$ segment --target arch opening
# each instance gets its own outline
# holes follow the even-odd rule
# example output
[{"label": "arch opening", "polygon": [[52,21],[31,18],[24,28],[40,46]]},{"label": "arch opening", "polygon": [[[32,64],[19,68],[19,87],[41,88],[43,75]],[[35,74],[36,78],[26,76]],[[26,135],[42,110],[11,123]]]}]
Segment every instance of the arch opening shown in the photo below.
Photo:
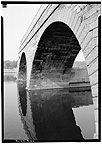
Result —
[{"label": "arch opening", "polygon": [[[71,77],[70,73],[75,59],[81,48],[78,41],[76,37],[72,31],[65,23],[61,22],[58,21],[53,23],[48,26],[42,35],[38,44],[38,46],[33,62],[31,74],[31,85],[36,86],[34,87],[41,85],[52,85],[55,83],[59,85],[60,82],[66,82],[70,81]],[[51,84],[51,82],[55,82],[53,83]]]},{"label": "arch opening", "polygon": [[[70,81],[73,75],[71,75],[72,67],[77,56],[81,49],[81,47],[76,37],[73,32],[65,23],[61,22],[55,22],[50,25],[47,28],[42,35],[38,44],[37,50],[35,54],[32,66],[31,76],[30,83],[31,88],[45,89],[52,88],[60,88],[59,86],[63,87],[63,88],[67,86],[68,87]],[[88,87],[89,85],[88,89],[91,90],[91,87],[89,83]],[[88,75],[87,69],[83,72],[87,72]],[[88,80],[90,84],[89,76],[88,79]],[[73,87],[73,82],[72,85]]]},{"label": "arch opening", "polygon": [[27,67],[26,62],[26,58],[25,53],[22,53],[22,55],[20,61],[19,68],[18,79],[24,81],[26,81]]}]

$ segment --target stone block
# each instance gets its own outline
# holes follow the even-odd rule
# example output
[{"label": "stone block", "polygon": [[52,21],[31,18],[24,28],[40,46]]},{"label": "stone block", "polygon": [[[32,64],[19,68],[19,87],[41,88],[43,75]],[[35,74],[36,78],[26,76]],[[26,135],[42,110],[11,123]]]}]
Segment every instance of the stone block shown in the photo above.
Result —
[{"label": "stone block", "polygon": [[79,16],[77,15],[79,14],[75,14],[75,17],[73,22],[71,26],[71,27],[74,31],[75,26],[78,21]]},{"label": "stone block", "polygon": [[62,8],[61,11],[60,15],[60,19],[63,19],[64,20],[66,10],[65,12],[65,8]]},{"label": "stone block", "polygon": [[87,68],[88,70],[88,74],[90,75],[96,71],[97,69],[98,71],[98,57],[91,63],[90,64]]},{"label": "stone block", "polygon": [[84,51],[84,50],[90,42],[92,38],[92,33],[93,35],[92,31],[90,32],[88,32],[88,33],[81,45],[82,50]]},{"label": "stone block", "polygon": [[90,5],[87,9],[87,11],[84,15],[85,19],[89,17],[90,17],[96,13],[97,13],[97,11],[101,9],[101,5],[96,5],[92,6]]},{"label": "stone block", "polygon": [[96,134],[99,135],[99,123],[97,122],[95,122]]},{"label": "stone block", "polygon": [[101,9],[99,10],[95,13],[89,17],[87,18],[84,17],[84,21],[87,23],[91,23],[97,20],[99,15],[101,15]]},{"label": "stone block", "polygon": [[64,11],[64,13],[62,17],[62,18],[66,24],[67,21],[67,17],[68,18],[70,11],[70,7],[67,11],[65,6]]},{"label": "stone block", "polygon": [[83,29],[78,37],[78,38],[81,44],[83,42],[89,31],[88,25],[86,25]]},{"label": "stone block", "polygon": [[89,16],[86,20],[85,18],[85,22],[90,24],[97,20],[98,22],[98,18],[101,14],[101,10],[98,11],[90,17]]},{"label": "stone block", "polygon": [[99,124],[99,109],[97,108],[95,108],[94,112],[95,118],[95,122],[98,122]]},{"label": "stone block", "polygon": [[93,139],[98,139],[98,136],[95,132],[94,135]]},{"label": "stone block", "polygon": [[70,8],[71,11],[73,11],[73,9],[78,5],[76,4],[71,4],[69,8]]},{"label": "stone block", "polygon": [[95,116],[98,120],[97,115],[98,117],[98,95],[97,97],[93,97],[93,102],[94,106],[95,110],[94,108]]},{"label": "stone block", "polygon": [[68,6],[68,8],[73,4],[67,4],[65,5],[67,9]]},{"label": "stone block", "polygon": [[87,57],[87,56],[92,50],[93,48],[94,50],[94,47],[98,46],[98,37],[94,37],[96,38],[92,38],[87,45],[83,50],[84,56]]},{"label": "stone block", "polygon": [[69,24],[72,29],[72,25],[76,16],[76,13],[74,12],[72,12],[72,16],[70,17]]},{"label": "stone block", "polygon": [[93,31],[93,37],[98,37],[98,28],[95,28]]},{"label": "stone block", "polygon": [[92,85],[91,88],[96,89],[94,88],[98,88],[98,82],[96,85]]},{"label": "stone block", "polygon": [[[91,64],[98,56],[98,47],[97,46],[93,48],[91,52],[88,52],[90,53],[86,56],[85,57],[87,66]],[[85,54],[84,53],[84,55],[85,55]]]},{"label": "stone block", "polygon": [[77,13],[77,9],[81,6],[78,4],[74,7],[73,11],[76,11]]},{"label": "stone block", "polygon": [[94,84],[98,83],[98,71],[96,71],[96,72],[89,76],[91,86],[92,85],[96,85]]},{"label": "stone block", "polygon": [[[78,31],[81,25],[79,24],[81,24],[80,19],[80,17],[78,17],[77,21],[73,29],[73,30],[75,34],[75,36]],[[77,37],[77,36],[76,35],[76,37]]]},{"label": "stone block", "polygon": [[68,19],[69,19],[70,7],[66,7],[66,11],[64,19],[65,23],[67,23],[68,27],[69,26]]},{"label": "stone block", "polygon": [[70,27],[70,25],[69,25],[73,12],[71,9],[72,8],[70,8],[68,16],[67,21],[68,26]]},{"label": "stone block", "polygon": [[98,27],[98,20],[95,21],[89,24],[89,29],[90,31]]},{"label": "stone block", "polygon": [[[78,31],[76,33],[77,38],[79,38],[79,36],[80,36],[82,32],[85,27],[85,23],[83,22],[82,24],[81,21],[80,21],[80,25]],[[79,16],[79,21],[80,19],[80,18]]]}]

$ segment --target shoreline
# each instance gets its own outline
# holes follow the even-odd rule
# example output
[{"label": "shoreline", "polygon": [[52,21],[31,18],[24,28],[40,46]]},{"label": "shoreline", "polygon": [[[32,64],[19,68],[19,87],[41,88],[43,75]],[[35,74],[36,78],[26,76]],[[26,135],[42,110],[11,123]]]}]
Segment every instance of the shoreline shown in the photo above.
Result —
[{"label": "shoreline", "polygon": [[[82,79],[81,78],[79,82],[79,79],[78,82],[76,78],[75,80],[65,82],[65,81],[58,82],[54,82],[50,80],[51,82],[51,84],[48,80],[48,83],[42,83],[42,84],[37,86],[36,84],[34,87],[33,83],[30,88],[26,88],[28,87],[25,88],[29,91],[32,90],[45,90],[49,89],[47,90],[55,89],[59,89],[68,88],[70,92],[79,91],[86,91],[91,90],[90,82],[89,81],[85,81]],[[21,79],[17,79],[17,71],[10,69],[9,71],[7,68],[5,72],[4,70],[4,76],[12,76],[16,77],[16,82],[23,84],[25,82]]]}]

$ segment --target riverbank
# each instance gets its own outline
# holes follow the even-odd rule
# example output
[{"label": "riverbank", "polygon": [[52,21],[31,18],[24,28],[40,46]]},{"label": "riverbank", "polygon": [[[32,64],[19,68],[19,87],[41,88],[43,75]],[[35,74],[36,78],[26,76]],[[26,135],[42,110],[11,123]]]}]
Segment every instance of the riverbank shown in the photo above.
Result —
[{"label": "riverbank", "polygon": [[[68,81],[68,77],[67,74],[65,78],[60,80],[59,82],[57,78],[55,81],[51,78],[53,77],[47,78],[44,79],[46,80],[41,81],[40,84],[37,85],[32,81],[33,82],[30,87],[31,88],[26,88],[29,90],[33,90],[48,89],[56,89],[69,88],[70,93],[71,92],[78,91],[82,91],[91,90],[90,83],[89,81],[87,72],[85,68],[80,69],[78,68],[72,68],[70,76],[71,78],[70,80],[70,77]],[[5,69],[4,72],[5,80],[8,81],[8,80],[11,81],[17,81],[19,84],[19,81],[22,85],[24,82],[23,80],[17,80],[17,69]],[[11,75],[11,79],[10,77]]]}]

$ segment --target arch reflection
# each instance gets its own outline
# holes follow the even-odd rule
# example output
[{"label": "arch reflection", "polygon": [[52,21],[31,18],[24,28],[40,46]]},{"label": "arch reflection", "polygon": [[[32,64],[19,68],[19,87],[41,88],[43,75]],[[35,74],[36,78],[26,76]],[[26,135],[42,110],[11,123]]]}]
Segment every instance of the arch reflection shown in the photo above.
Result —
[{"label": "arch reflection", "polygon": [[19,107],[21,111],[22,115],[22,116],[26,116],[27,108],[27,95],[26,91],[25,87],[26,89],[26,85],[23,81],[22,83],[18,83],[17,87],[18,85],[18,89],[19,103]]},{"label": "arch reflection", "polygon": [[27,96],[26,83],[24,82],[19,82],[17,83],[18,89],[18,102],[19,114],[21,117],[21,121],[23,125],[23,128],[25,131],[26,136],[27,135],[29,141],[30,139],[33,143],[34,140],[36,140],[36,135],[34,127],[33,120],[31,116],[32,115],[31,112],[30,104],[29,99]]},{"label": "arch reflection", "polygon": [[80,127],[76,125],[76,123],[72,108],[70,99],[70,95],[69,93],[65,94],[63,94],[63,91],[57,90],[39,90],[37,91],[30,91],[29,94],[30,99],[33,122],[33,123],[35,126],[36,135],[38,140],[59,140],[84,140],[83,136],[82,136]]},{"label": "arch reflection", "polygon": [[26,133],[29,140],[38,141],[54,141],[59,140],[57,141],[72,140],[72,141],[79,140],[84,140],[83,136],[82,135],[80,127],[76,125],[75,116],[74,116],[72,108],[87,105],[93,104],[92,101],[91,93],[90,91],[84,92],[79,92],[78,94],[74,93],[69,93],[69,90],[67,89],[38,90],[32,91],[26,91],[25,86],[24,84],[18,84],[19,102],[19,110],[21,118],[25,132]]},{"label": "arch reflection", "polygon": [[42,141],[54,141],[59,140],[57,141],[72,140],[72,141],[79,140],[84,140],[84,139],[82,135],[80,127],[76,125],[75,116],[74,116],[72,108],[75,107],[79,107],[81,106],[93,104],[92,102],[92,98],[89,91],[87,92],[82,92],[78,93],[78,96],[76,96],[76,93],[69,93],[69,89],[60,89],[46,90],[26,91],[25,86],[25,84],[18,84],[19,104],[19,111],[23,125],[23,127],[28,138],[30,140],[37,141],[35,140]]}]

